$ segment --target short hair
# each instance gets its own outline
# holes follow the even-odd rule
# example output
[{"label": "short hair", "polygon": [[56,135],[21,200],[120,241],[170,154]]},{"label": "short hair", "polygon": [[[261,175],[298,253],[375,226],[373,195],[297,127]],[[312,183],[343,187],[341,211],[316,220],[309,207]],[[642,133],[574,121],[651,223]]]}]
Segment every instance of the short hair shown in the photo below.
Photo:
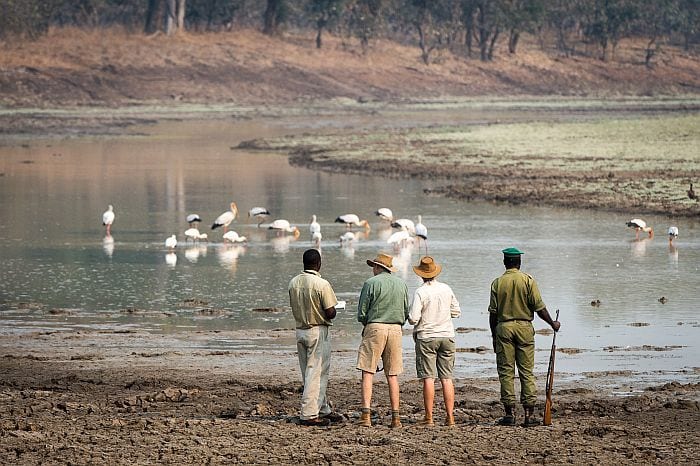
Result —
[{"label": "short hair", "polygon": [[521,264],[521,256],[519,255],[515,255],[513,256],[504,256],[503,262],[505,267],[508,268],[520,268]]},{"label": "short hair", "polygon": [[320,252],[316,249],[307,249],[303,255],[303,259],[304,269],[309,269],[314,268],[320,266],[321,262],[321,257]]}]

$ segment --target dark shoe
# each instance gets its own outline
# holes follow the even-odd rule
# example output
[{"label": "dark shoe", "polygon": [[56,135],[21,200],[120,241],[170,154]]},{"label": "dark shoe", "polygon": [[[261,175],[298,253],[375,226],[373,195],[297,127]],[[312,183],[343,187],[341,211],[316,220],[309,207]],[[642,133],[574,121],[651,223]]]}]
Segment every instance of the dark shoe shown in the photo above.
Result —
[{"label": "dark shoe", "polygon": [[497,425],[504,426],[514,426],[516,425],[515,418],[513,415],[506,415],[500,419],[496,422]]},{"label": "dark shoe", "polygon": [[323,415],[321,415],[321,419],[327,419],[332,423],[344,422],[345,421],[345,417],[337,413],[333,412]]},{"label": "dark shoe", "polygon": [[300,420],[300,425],[305,426],[316,426],[320,427],[329,426],[331,423],[330,419],[326,418],[320,418],[316,417],[318,418],[307,419],[303,420],[305,419]]},{"label": "dark shoe", "polygon": [[533,427],[541,425],[541,423],[539,419],[530,417],[531,418],[526,417],[522,425],[522,427]]}]

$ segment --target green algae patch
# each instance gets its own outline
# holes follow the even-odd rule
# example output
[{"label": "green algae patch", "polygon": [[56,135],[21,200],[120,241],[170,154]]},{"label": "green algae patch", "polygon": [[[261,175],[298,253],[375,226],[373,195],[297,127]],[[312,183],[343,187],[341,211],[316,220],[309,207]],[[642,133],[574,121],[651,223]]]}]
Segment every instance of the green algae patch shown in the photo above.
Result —
[{"label": "green algae patch", "polygon": [[700,174],[700,114],[696,111],[681,111],[673,113],[617,112],[612,115],[597,111],[583,116],[574,111],[568,116],[521,122],[489,120],[476,124],[348,130],[332,134],[292,136],[244,142],[242,148],[287,151],[293,164],[327,170],[448,180],[449,184],[434,188],[431,192],[467,199],[477,198],[511,202],[584,207],[691,216],[700,214],[698,202],[686,195],[690,182],[697,181]]}]

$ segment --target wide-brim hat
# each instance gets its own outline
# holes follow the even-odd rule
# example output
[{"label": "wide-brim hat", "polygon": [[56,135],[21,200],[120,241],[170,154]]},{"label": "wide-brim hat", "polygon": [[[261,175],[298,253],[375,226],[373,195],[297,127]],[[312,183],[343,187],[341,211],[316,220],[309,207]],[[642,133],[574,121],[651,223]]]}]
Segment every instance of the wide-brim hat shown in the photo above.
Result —
[{"label": "wide-brim hat", "polygon": [[390,272],[394,272],[397,270],[393,266],[393,256],[383,253],[378,253],[375,259],[369,259],[366,261],[367,265],[372,266],[377,265],[381,267]]},{"label": "wide-brim hat", "polygon": [[413,271],[420,277],[429,279],[433,278],[437,276],[441,273],[442,269],[441,265],[437,264],[432,257],[428,256],[422,257],[418,266],[413,266]]}]

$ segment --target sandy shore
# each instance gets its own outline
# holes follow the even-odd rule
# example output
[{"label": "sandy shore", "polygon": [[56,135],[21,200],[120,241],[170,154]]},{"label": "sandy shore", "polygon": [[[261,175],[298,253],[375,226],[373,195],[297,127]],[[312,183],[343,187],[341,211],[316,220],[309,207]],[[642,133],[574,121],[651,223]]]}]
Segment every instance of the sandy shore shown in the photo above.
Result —
[{"label": "sandy shore", "polygon": [[[294,350],[216,351],[183,345],[186,337],[175,338],[136,332],[79,331],[0,336],[0,462],[4,464],[72,463],[167,463],[190,464],[217,463],[399,463],[429,464],[460,463],[619,463],[691,464],[700,462],[699,436],[700,414],[698,384],[660,384],[632,396],[616,397],[595,388],[597,382],[559,384],[554,391],[554,424],[548,428],[497,427],[492,423],[501,414],[496,377],[457,380],[457,426],[426,428],[415,425],[422,415],[421,384],[406,373],[401,379],[403,429],[388,429],[388,396],[384,379],[376,377],[374,403],[375,427],[363,428],[355,425],[360,404],[358,375],[353,367],[355,355],[352,351],[334,351],[329,393],[335,408],[347,421],[323,429],[298,426],[298,409],[301,385]],[[436,419],[443,420],[443,410],[436,406]]]}]

